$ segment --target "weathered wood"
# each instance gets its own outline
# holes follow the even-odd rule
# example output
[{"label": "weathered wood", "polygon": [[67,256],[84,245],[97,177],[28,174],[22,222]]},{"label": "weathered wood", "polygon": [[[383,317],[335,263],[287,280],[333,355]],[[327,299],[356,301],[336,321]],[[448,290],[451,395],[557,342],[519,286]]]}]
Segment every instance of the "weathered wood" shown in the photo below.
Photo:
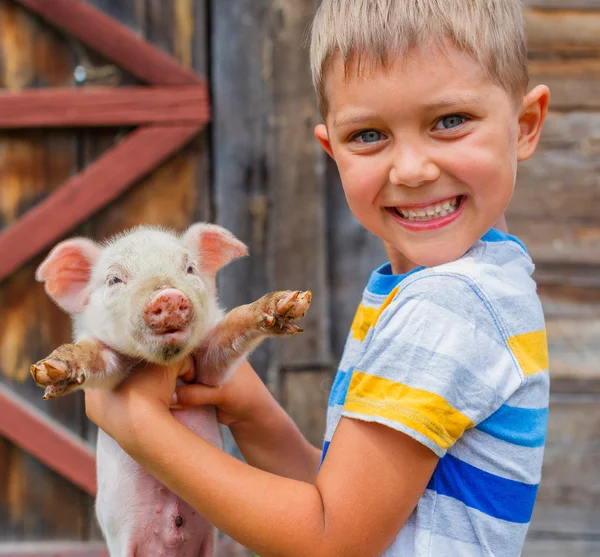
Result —
[{"label": "weathered wood", "polygon": [[[308,70],[307,53],[299,49],[312,11],[312,2],[220,1],[213,6],[213,52],[218,62],[213,72],[215,180],[218,221],[233,230],[249,245],[251,257],[238,265],[236,272],[247,278],[242,283],[234,273],[225,272],[221,282],[223,295],[228,305],[246,302],[269,289],[291,288],[313,290],[313,304],[303,323],[305,334],[285,342],[272,343],[252,358],[263,377],[268,367],[275,371],[278,365],[328,364],[330,358],[328,308],[329,304],[326,280],[326,234],[324,204],[325,199],[323,155],[318,153],[312,131],[318,120]],[[276,371],[270,386],[277,389]],[[232,35],[238,38],[235,42],[228,40]],[[238,133],[239,128],[245,130],[244,136]]]},{"label": "weathered wood", "polygon": [[597,525],[600,505],[600,484],[597,480],[598,462],[600,455],[600,445],[596,442],[600,424],[600,398],[596,395],[582,396],[554,395],[551,400],[549,416],[548,435],[545,451],[541,485],[538,493],[537,504],[539,508],[549,508],[562,507],[584,511],[596,516],[593,523]]},{"label": "weathered wood", "polygon": [[[590,389],[585,385],[591,382],[600,382],[600,344],[598,340],[600,332],[600,289],[567,287],[563,286],[549,287],[541,286],[539,290],[545,313],[549,344],[551,374],[553,379],[552,388],[555,388],[554,381],[561,379],[561,384],[555,386],[563,391],[585,392],[581,389]],[[569,387],[569,381],[577,383]]]},{"label": "weathered wood", "polygon": [[310,289],[313,293],[312,307],[303,321],[304,334],[290,342],[275,343],[273,349],[274,358],[278,365],[300,367],[304,364],[321,364],[326,368],[330,365],[331,357],[329,307],[327,227],[325,173],[325,154],[316,143],[313,130],[320,121],[310,77],[308,51],[300,48],[313,12],[312,0],[290,2],[273,2],[269,8],[272,44],[267,46],[270,65],[265,65],[264,70],[272,88],[271,141],[268,158],[271,208],[268,225],[270,248],[270,259],[267,263],[273,288]]},{"label": "weathered wood", "polygon": [[600,52],[600,12],[570,9],[556,10],[542,10],[530,9],[525,11],[528,45],[530,56],[534,58],[555,58],[559,55],[578,56],[597,56]]},{"label": "weathered wood", "polygon": [[597,463],[600,452],[596,439],[600,420],[600,396],[574,396],[554,395],[551,401],[549,417],[549,427],[541,482],[535,509],[523,555],[530,557],[545,555],[559,556],[570,555],[589,557],[596,555],[600,545],[600,485],[597,481]]},{"label": "weathered wood", "polygon": [[154,124],[181,125],[202,125],[209,120],[207,92],[204,87],[188,86],[184,87],[141,87],[61,89],[32,90],[15,94],[0,94],[0,128],[115,126]]},{"label": "weathered wood", "polygon": [[[221,271],[218,278],[221,298],[228,308],[252,301],[270,289],[267,266],[267,227],[271,206],[269,188],[272,179],[268,165],[270,105],[271,99],[270,84],[272,67],[264,57],[272,51],[269,42],[268,7],[264,1],[248,0],[241,1],[227,0],[212,3],[211,26],[211,43],[214,60],[211,81],[213,96],[213,179],[215,218],[218,223],[232,231],[249,247],[250,256]],[[271,343],[265,343],[251,355],[251,361],[261,376],[265,379],[269,361]],[[236,36],[236,41],[228,40]]]},{"label": "weathered wood", "polygon": [[173,58],[141,39],[115,20],[82,0],[15,0],[32,10],[71,35],[78,38],[102,55],[117,63],[121,67],[146,82],[163,85],[199,85],[205,82],[192,71],[175,62]]},{"label": "weathered wood", "polygon": [[[198,131],[198,126],[170,126],[168,127],[150,127],[137,130],[83,172],[73,178],[43,202],[31,209],[12,226],[0,234],[0,249],[5,255],[0,264],[0,281],[29,259],[50,245],[120,194],[133,183],[143,177],[157,165],[186,144]],[[44,223],[43,229],[39,227],[39,223]]]},{"label": "weathered wood", "polygon": [[558,9],[571,9],[575,10],[582,9],[600,9],[600,0],[523,0],[523,4],[528,7],[542,9],[549,9],[553,10]]},{"label": "weathered wood", "polygon": [[[31,262],[0,285],[0,379],[36,407],[77,434],[84,408],[79,397],[46,405],[41,401],[39,388],[31,381],[28,370],[30,363],[48,354],[64,336],[69,337],[69,320],[47,297],[34,281],[35,262]],[[85,509],[91,503],[78,488],[8,441],[0,437],[0,466],[5,472],[0,483],[0,540],[49,539],[78,539],[83,534]],[[56,189],[76,171],[76,142],[72,135],[63,131],[29,131],[2,133],[0,139],[0,227],[5,227],[16,220],[22,213]],[[16,91],[31,87],[63,87],[72,83],[73,61],[65,39],[14,2],[0,2],[0,86],[9,91]]]},{"label": "weathered wood", "polygon": [[280,401],[308,441],[318,447],[322,446],[325,433],[327,404],[332,381],[332,375],[329,369],[324,371],[288,372],[282,372]]},{"label": "weathered wood", "polygon": [[596,58],[564,60],[557,59],[535,60],[529,62],[530,82],[530,89],[540,84],[547,85],[551,91],[551,106],[553,110],[600,110],[600,61]]},{"label": "weathered wood", "polygon": [[42,414],[24,399],[15,395],[0,384],[0,435],[8,439],[28,453],[32,455],[88,493],[92,495],[96,494],[96,477],[94,449],[84,443],[76,436],[57,422]]},{"label": "weathered wood", "polygon": [[3,544],[0,543],[0,556],[5,557],[109,557],[108,552],[103,544],[93,543],[80,544],[74,543],[35,543]]}]

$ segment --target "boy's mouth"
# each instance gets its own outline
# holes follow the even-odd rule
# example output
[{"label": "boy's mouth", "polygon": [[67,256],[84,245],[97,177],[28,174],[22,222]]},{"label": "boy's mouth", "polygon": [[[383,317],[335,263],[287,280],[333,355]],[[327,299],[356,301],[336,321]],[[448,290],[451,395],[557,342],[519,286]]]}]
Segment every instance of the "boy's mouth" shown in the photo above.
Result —
[{"label": "boy's mouth", "polygon": [[403,219],[416,222],[429,222],[450,215],[459,209],[463,196],[458,196],[447,200],[424,207],[412,207],[408,208],[394,207],[396,214]]}]

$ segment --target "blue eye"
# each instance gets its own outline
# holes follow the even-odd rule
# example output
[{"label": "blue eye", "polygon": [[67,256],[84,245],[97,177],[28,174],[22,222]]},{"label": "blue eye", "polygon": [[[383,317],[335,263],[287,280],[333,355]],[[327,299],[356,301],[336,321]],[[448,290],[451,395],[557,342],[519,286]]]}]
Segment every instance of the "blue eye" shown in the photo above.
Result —
[{"label": "blue eye", "polygon": [[355,141],[360,139],[359,143],[360,142],[365,143],[375,143],[382,140],[385,136],[380,132],[376,130],[366,130],[368,131],[361,132],[354,136],[353,139]]},{"label": "blue eye", "polygon": [[457,127],[464,123],[467,119],[460,115],[450,115],[440,119],[437,123],[435,127],[436,130],[445,129],[452,129]]}]

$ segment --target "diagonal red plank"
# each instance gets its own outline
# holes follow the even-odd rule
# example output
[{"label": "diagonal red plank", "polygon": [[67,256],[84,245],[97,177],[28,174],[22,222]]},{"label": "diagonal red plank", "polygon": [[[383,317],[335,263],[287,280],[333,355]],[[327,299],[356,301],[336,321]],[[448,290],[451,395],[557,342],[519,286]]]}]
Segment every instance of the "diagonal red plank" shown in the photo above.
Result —
[{"label": "diagonal red plank", "polygon": [[73,177],[47,198],[28,211],[0,234],[0,282],[27,261],[59,240],[71,230],[122,193],[134,183],[143,177],[169,156],[177,151],[197,134],[202,126],[174,126],[170,127],[152,126],[137,129],[79,174]]},{"label": "diagonal red plank", "polygon": [[0,383],[0,434],[30,454],[37,458],[51,468],[91,495],[96,495],[96,481],[95,458],[94,450],[75,435],[50,417],[41,412],[28,402],[15,394]]},{"label": "diagonal red plank", "polygon": [[81,0],[15,0],[19,3],[65,31],[132,74],[149,83],[164,85],[194,85],[205,84],[205,81],[191,70],[178,63],[175,59],[147,42],[106,14]]},{"label": "diagonal red plank", "polygon": [[154,86],[109,88],[103,87],[75,89],[69,88],[34,89],[16,93],[8,93],[0,94],[0,128],[61,127],[138,125],[156,123],[172,125],[177,124],[198,125],[208,123],[210,116],[206,88],[198,85],[169,87]]}]

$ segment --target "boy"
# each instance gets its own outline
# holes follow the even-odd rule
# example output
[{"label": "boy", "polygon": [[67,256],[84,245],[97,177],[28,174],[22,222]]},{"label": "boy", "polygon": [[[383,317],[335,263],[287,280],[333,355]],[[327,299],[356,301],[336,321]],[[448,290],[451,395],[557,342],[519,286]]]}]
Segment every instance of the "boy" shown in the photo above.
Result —
[{"label": "boy", "polygon": [[354,321],[330,399],[324,452],[309,446],[248,365],[242,363],[228,384],[216,389],[193,385],[177,391],[179,405],[216,404],[220,421],[230,427],[248,464],[236,460],[201,440],[174,420],[168,410],[177,377],[185,368],[144,370],[113,392],[86,392],[87,415],[116,439],[129,454],[220,529],[262,556],[518,556],[521,551],[540,479],[548,401],[548,366],[544,322],[527,252],[518,240],[492,228],[501,219],[513,192],[517,162],[529,158],[537,146],[549,99],[549,90],[542,85],[527,94],[526,52],[521,7],[518,0],[324,0],[313,23],[311,54],[314,79],[325,123],[314,130],[319,143],[336,160],[349,206],[359,222],[384,241],[390,262],[373,273]]}]

